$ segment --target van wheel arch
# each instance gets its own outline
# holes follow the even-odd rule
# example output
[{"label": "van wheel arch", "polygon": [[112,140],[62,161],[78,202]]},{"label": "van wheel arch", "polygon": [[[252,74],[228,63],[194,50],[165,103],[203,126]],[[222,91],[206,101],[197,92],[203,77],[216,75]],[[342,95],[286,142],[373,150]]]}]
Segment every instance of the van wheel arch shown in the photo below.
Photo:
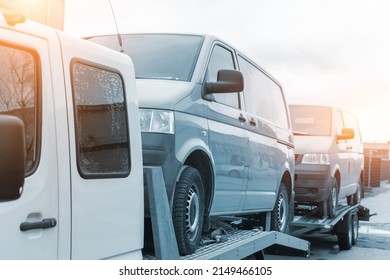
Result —
[{"label": "van wheel arch", "polygon": [[205,209],[204,207],[205,213],[205,217],[207,217],[210,211],[211,205],[211,201],[213,196],[214,190],[214,175],[212,166],[211,161],[209,157],[203,150],[198,150],[191,153],[185,161],[183,166],[190,166],[198,170],[203,182],[204,187]]}]

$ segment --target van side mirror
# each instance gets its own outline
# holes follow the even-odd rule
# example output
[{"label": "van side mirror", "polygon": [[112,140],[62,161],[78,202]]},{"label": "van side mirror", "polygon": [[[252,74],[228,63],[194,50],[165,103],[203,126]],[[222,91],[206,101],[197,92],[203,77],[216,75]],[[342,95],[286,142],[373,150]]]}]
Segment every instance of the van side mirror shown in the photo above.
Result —
[{"label": "van side mirror", "polygon": [[243,91],[244,87],[244,82],[242,73],[240,71],[228,69],[223,69],[218,71],[217,76],[217,81],[215,82],[206,82],[206,86],[207,94],[220,93],[240,92]]},{"label": "van side mirror", "polygon": [[344,140],[353,139],[355,136],[354,130],[349,128],[344,128],[342,129],[342,133],[341,135],[337,135],[337,140]]},{"label": "van side mirror", "polygon": [[24,184],[25,172],[25,145],[24,124],[20,119],[14,116],[6,115],[0,115],[0,201],[14,200],[19,198],[22,192],[22,188]]}]

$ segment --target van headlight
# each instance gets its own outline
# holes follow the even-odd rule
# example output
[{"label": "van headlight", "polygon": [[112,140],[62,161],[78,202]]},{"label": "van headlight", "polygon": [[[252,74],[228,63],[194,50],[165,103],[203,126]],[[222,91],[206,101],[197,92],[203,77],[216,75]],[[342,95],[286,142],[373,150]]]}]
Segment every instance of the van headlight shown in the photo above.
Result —
[{"label": "van headlight", "polygon": [[150,109],[140,109],[140,121],[141,131],[144,132],[165,133],[170,134],[174,134],[174,118],[173,111],[160,110]]},{"label": "van headlight", "polygon": [[304,154],[301,163],[304,164],[330,164],[329,158],[329,154]]}]

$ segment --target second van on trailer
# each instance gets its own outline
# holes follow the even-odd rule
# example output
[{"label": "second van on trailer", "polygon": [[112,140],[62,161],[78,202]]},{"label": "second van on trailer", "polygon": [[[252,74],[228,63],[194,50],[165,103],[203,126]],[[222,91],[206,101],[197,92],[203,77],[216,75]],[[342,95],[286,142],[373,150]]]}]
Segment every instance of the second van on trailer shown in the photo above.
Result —
[{"label": "second van on trailer", "polygon": [[344,110],[333,106],[303,105],[290,105],[291,119],[294,131],[296,150],[296,166],[295,170],[296,178],[295,184],[296,200],[299,204],[317,205],[319,209],[319,214],[323,216],[334,217],[338,206],[339,199],[347,197],[348,203],[352,205],[360,203],[362,191],[364,161],[363,148],[359,126],[356,117]]},{"label": "second van on trailer", "polygon": [[141,117],[142,142],[144,166],[161,166],[171,210],[179,250],[182,255],[192,253],[198,246],[202,232],[211,228],[211,218],[216,216],[258,214],[273,210],[272,215],[272,229],[287,232],[288,221],[292,219],[294,195],[293,185],[294,163],[294,148],[288,108],[280,84],[255,63],[230,45],[215,37],[208,35],[180,34],[122,34],[120,41],[116,35],[92,37],[90,40],[128,54],[134,61]]}]

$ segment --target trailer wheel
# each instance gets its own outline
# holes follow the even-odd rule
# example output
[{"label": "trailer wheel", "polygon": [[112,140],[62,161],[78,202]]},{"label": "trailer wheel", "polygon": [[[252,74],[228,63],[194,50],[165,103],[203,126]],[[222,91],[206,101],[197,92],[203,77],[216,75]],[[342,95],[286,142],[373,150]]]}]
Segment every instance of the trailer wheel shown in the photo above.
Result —
[{"label": "trailer wheel", "polygon": [[198,246],[200,241],[202,230],[204,215],[204,191],[201,177],[197,169],[189,166],[184,168],[181,174],[176,187],[173,204],[173,222],[180,255],[187,255],[193,253]]},{"label": "trailer wheel", "polygon": [[277,231],[286,233],[288,230],[289,205],[289,198],[285,185],[281,182],[279,189],[278,195],[275,204],[274,208],[271,214],[271,230],[275,230]]},{"label": "trailer wheel", "polygon": [[343,224],[344,229],[336,233],[338,238],[338,244],[340,249],[343,250],[349,250],[352,246],[353,245],[354,233],[353,229],[354,225],[353,219],[351,214],[348,214],[344,216],[345,220],[340,222],[344,223]]},{"label": "trailer wheel", "polygon": [[358,235],[359,221],[357,213],[352,215],[352,226],[353,234],[352,245],[355,245],[357,243]]}]

